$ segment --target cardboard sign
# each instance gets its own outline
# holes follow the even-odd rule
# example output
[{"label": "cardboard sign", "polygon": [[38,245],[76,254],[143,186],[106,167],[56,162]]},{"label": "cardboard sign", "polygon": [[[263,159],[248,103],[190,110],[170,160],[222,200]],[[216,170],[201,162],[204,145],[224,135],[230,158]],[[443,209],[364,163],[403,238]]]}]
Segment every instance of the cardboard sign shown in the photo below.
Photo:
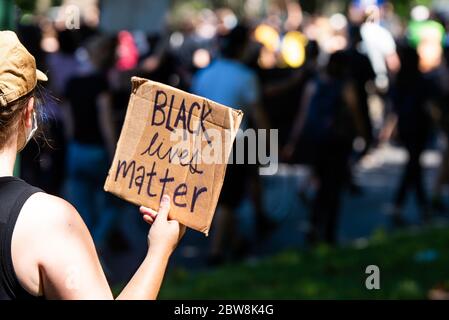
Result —
[{"label": "cardboard sign", "polygon": [[198,96],[190,94],[163,84],[140,78],[132,77],[132,91],[125,120],[114,159],[107,178],[104,190],[135,204],[158,210],[161,198],[165,193],[171,196],[172,202],[170,217],[195,230],[208,234],[221,190],[228,160],[236,134],[242,119],[243,113]]}]

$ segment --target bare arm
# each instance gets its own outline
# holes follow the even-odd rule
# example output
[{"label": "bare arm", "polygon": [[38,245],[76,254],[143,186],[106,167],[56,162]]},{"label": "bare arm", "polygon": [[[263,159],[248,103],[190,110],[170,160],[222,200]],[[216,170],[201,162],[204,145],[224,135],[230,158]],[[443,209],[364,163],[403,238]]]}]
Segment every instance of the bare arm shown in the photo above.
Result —
[{"label": "bare arm", "polygon": [[[145,208],[141,208],[141,212],[147,222],[152,223],[155,218],[154,224],[149,234],[149,251],[144,261],[131,280],[118,297],[118,299],[132,299],[136,300],[149,299],[156,299],[161,286],[170,255],[176,246],[170,246],[170,243],[178,243],[185,231],[185,227],[174,221],[167,221],[170,208],[170,199],[164,197],[162,201],[160,211],[155,219],[156,213],[149,209]],[[161,245],[157,243],[159,239],[167,238],[168,236],[169,240]]]},{"label": "bare arm", "polygon": [[143,262],[131,280],[116,299],[119,300],[152,300],[156,299],[161,286],[164,275],[168,262],[169,257],[166,255],[161,255],[153,256],[147,255]]},{"label": "bare arm", "polygon": [[[92,239],[83,221],[74,208],[64,200],[44,194],[37,194],[28,200],[21,213],[14,232],[12,248],[14,266],[20,282],[26,290],[35,295],[43,295],[48,299],[114,299],[103,271]],[[167,221],[169,203],[161,203],[161,215],[157,215],[156,221],[149,235],[151,244],[147,256],[134,277],[120,295],[119,299],[153,299],[157,296],[165,271],[169,257],[183,233],[183,228],[175,221]],[[144,215],[145,220],[152,222],[154,218],[150,219]],[[39,213],[35,212],[34,208],[40,208]],[[165,233],[165,238],[160,236]]]}]

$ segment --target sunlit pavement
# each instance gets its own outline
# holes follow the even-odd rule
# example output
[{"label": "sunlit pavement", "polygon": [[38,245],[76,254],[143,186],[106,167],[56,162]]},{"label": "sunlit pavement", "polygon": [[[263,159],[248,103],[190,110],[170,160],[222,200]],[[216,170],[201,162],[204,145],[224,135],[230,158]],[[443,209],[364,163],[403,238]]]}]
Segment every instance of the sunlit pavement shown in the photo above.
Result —
[{"label": "sunlit pavement", "polygon": [[[401,148],[386,146],[376,150],[365,158],[357,167],[354,173],[356,182],[361,188],[362,192],[358,195],[345,194],[338,228],[339,240],[341,244],[355,243],[363,245],[372,234],[378,230],[391,231],[391,200],[402,173],[402,168],[406,160],[406,154]],[[251,205],[249,199],[244,202],[238,212],[238,228],[248,241],[249,245],[248,260],[256,262],[261,257],[275,253],[288,248],[300,249],[304,247],[304,235],[308,227],[308,211],[297,195],[298,188],[306,184],[309,176],[309,171],[306,167],[281,165],[277,175],[263,177],[264,193],[264,204],[267,212],[277,225],[272,234],[263,240],[256,240]],[[207,268],[207,256],[210,239],[198,232],[188,231],[180,246],[171,260],[171,268],[183,268],[187,270],[195,270]],[[107,256],[105,261],[110,273],[114,275],[112,281],[118,283],[128,279],[135,270],[145,251],[146,244],[144,240],[141,248],[125,254]],[[425,167],[425,179],[428,192],[430,192],[441,158],[438,152],[429,151],[424,154],[422,160]],[[404,217],[412,228],[420,226],[420,216],[415,204],[414,193],[410,192],[404,212]],[[433,223],[445,223],[449,221],[446,217],[438,216],[433,219]],[[142,240],[146,239],[143,233]]]}]

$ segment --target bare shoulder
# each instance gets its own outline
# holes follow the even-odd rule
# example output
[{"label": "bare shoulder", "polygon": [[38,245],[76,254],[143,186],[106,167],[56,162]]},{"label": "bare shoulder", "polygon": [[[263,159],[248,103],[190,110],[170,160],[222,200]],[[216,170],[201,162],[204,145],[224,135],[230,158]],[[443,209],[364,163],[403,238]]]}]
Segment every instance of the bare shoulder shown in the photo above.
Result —
[{"label": "bare shoulder", "polygon": [[84,223],[75,208],[66,201],[60,198],[43,193],[36,193],[28,199],[22,208],[14,229],[11,248],[14,268],[17,276],[22,286],[29,292],[34,295],[38,295],[42,294],[42,284],[40,274],[40,267],[46,263],[51,263],[67,251],[74,239],[78,239],[82,243],[88,244],[91,238]]},{"label": "bare shoulder", "polygon": [[36,254],[44,250],[47,252],[59,243],[66,242],[72,238],[89,241],[91,238],[87,228],[76,209],[68,202],[60,198],[44,193],[37,193],[30,197],[23,207],[17,221],[14,233],[14,242],[18,242],[33,247]]},{"label": "bare shoulder", "polygon": [[32,206],[34,205],[40,208],[51,211],[72,211],[76,211],[74,207],[70,203],[63,199],[43,192],[39,192],[30,197],[28,201],[26,202],[24,207],[28,206]]},{"label": "bare shoulder", "polygon": [[30,197],[23,207],[20,215],[26,219],[28,223],[32,225],[32,227],[41,229],[39,230],[51,229],[55,231],[54,227],[79,226],[83,226],[84,224],[76,209],[68,202],[61,198],[44,193],[37,193]]}]

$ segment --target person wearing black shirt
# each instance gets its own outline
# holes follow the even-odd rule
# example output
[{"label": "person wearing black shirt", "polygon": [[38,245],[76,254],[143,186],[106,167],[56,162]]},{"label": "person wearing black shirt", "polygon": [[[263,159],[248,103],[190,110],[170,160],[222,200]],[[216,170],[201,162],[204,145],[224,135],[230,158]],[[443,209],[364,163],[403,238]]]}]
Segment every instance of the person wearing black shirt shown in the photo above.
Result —
[{"label": "person wearing black shirt", "polygon": [[86,49],[88,60],[84,62],[78,73],[68,80],[65,91],[65,96],[70,106],[71,124],[73,131],[68,147],[67,162],[67,178],[66,189],[67,197],[79,211],[92,234],[95,242],[100,248],[105,244],[108,234],[111,229],[116,218],[116,210],[109,195],[101,192],[114,151],[116,140],[116,132],[113,125],[111,102],[106,71],[111,61],[110,56],[114,51],[113,42],[105,37],[95,36],[87,42]]}]

